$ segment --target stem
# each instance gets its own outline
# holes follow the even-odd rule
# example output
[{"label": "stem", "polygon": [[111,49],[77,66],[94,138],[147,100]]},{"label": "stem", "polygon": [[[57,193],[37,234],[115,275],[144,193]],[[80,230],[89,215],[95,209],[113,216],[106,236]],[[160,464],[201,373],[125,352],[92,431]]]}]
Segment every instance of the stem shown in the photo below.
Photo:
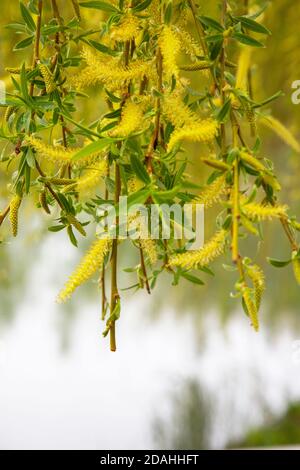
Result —
[{"label": "stem", "polygon": [[204,37],[204,32],[201,23],[198,21],[197,16],[197,8],[195,3],[194,0],[189,0],[189,4],[192,11],[192,14],[194,19],[195,25],[203,51],[206,54],[204,55],[208,55],[208,50]]},{"label": "stem", "polygon": [[[49,191],[58,204],[63,211],[64,209],[64,207],[53,189],[50,183],[49,182],[45,182],[45,186]],[[39,174],[44,178],[46,177],[46,175],[41,168],[36,158],[35,161],[36,168]]]},{"label": "stem", "polygon": [[148,278],[146,267],[143,250],[141,246],[141,244],[139,244],[140,257],[142,273],[143,273],[143,282],[145,282],[147,292],[149,293],[147,294],[151,294],[151,291]]},{"label": "stem", "polygon": [[1,226],[5,219],[8,215],[10,211],[10,203],[6,208],[0,215],[0,226]]},{"label": "stem", "polygon": [[[154,129],[147,151],[146,158],[145,156],[145,161],[148,173],[151,174],[153,173],[152,161],[153,153],[157,146],[159,138],[160,125],[161,117],[161,101],[160,97],[157,97],[156,102],[156,113]],[[158,90],[161,94],[163,90],[163,70],[162,53],[159,47],[156,54],[156,62],[158,78]]]},{"label": "stem", "polygon": [[[239,231],[240,211],[239,202],[240,191],[239,184],[239,159],[237,155],[234,164],[234,169],[233,198],[233,215],[232,238],[232,259],[235,264],[239,261],[239,245],[238,241]],[[233,135],[233,148],[237,148],[238,129],[237,122],[232,112],[231,119]]]},{"label": "stem", "polygon": [[[120,298],[118,290],[117,268],[118,254],[118,233],[116,233],[114,238],[112,247],[111,264],[111,291],[110,312],[111,316],[114,311]],[[115,162],[115,207],[119,202],[120,195],[121,193],[121,181],[120,170],[118,162]],[[116,352],[116,339],[115,322],[113,319],[110,323],[110,345],[111,351]],[[129,63],[130,45],[130,41],[127,41],[125,45],[124,56],[124,64],[126,68]],[[130,83],[127,89],[124,94],[121,107],[123,106],[129,94],[130,88]],[[116,229],[118,232],[119,217],[116,217]]]},{"label": "stem", "polygon": [[[108,302],[107,303],[106,288],[105,268],[105,264],[103,264],[102,268],[101,277],[100,284],[101,282],[102,300],[102,320],[104,321],[105,319]],[[107,201],[109,197],[109,193],[107,187],[108,186],[105,186],[105,190],[104,199]],[[110,175],[110,169],[108,164],[107,173],[106,175],[109,179]]]},{"label": "stem", "polygon": [[[34,51],[32,64],[33,68],[35,68],[39,60],[40,50],[40,46],[41,26],[42,16],[43,4],[43,0],[39,0],[38,5],[38,12],[36,29],[35,38]],[[30,93],[29,91],[30,96],[33,96],[34,90],[34,82],[32,82],[30,86]]]},{"label": "stem", "polygon": [[[113,313],[119,299],[119,296],[117,280],[117,270],[118,248],[118,237],[117,232],[113,241],[111,260],[111,294],[110,313]],[[118,163],[116,161],[115,166],[115,205],[119,204],[119,200],[121,192],[121,184],[120,171]],[[116,352],[116,342],[115,321],[113,320],[110,325],[110,345],[111,351]],[[118,231],[119,217],[116,217],[116,226]]]},{"label": "stem", "polygon": [[[221,67],[220,88],[220,92],[222,101],[222,105],[224,105],[225,101],[225,93],[224,89],[225,85],[225,66],[226,60],[225,41],[227,40],[224,40],[222,48],[221,56],[220,61]],[[226,152],[226,130],[225,123],[221,123],[221,130],[220,128],[221,134],[222,150],[223,158]],[[223,0],[222,11],[222,26],[225,28],[226,15],[227,11],[227,0]]]},{"label": "stem", "polygon": [[280,221],[285,232],[291,245],[292,249],[292,251],[297,251],[298,253],[299,247],[299,246],[291,230],[287,219],[281,216]]}]

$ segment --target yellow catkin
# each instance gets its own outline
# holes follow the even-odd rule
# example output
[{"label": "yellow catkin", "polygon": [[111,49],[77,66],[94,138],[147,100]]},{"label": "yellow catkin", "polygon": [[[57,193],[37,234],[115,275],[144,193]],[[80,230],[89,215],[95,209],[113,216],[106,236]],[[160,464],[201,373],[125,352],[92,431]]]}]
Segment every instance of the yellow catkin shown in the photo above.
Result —
[{"label": "yellow catkin", "polygon": [[64,178],[51,178],[47,181],[51,184],[59,186],[66,186],[75,183],[75,181],[74,179]]},{"label": "yellow catkin", "polygon": [[266,127],[272,130],[289,146],[294,150],[299,153],[300,153],[300,145],[291,132],[278,120],[272,116],[261,116],[259,120],[260,123]]},{"label": "yellow catkin", "polygon": [[171,136],[168,146],[169,153],[174,147],[177,144],[183,140],[195,142],[207,143],[211,141],[216,137],[218,130],[218,124],[215,120],[211,119],[201,120],[197,122],[190,125],[184,126],[183,128],[175,130]]},{"label": "yellow catkin", "polygon": [[108,238],[102,238],[95,241],[90,248],[83,258],[78,266],[70,277],[66,284],[64,288],[60,293],[57,298],[58,302],[64,302],[70,298],[73,293],[77,288],[88,280],[96,271],[102,267],[105,257],[109,251],[111,244],[111,240]]},{"label": "yellow catkin", "polygon": [[15,195],[17,196],[14,196],[10,203],[10,209],[9,218],[11,226],[12,233],[14,237],[16,237],[18,233],[18,220],[19,210],[22,200],[22,199],[19,195]]},{"label": "yellow catkin", "polygon": [[180,94],[174,93],[165,97],[163,104],[163,112],[165,116],[176,128],[185,125],[192,124],[200,118],[194,113],[191,110],[187,105],[185,105]]},{"label": "yellow catkin", "polygon": [[250,126],[250,131],[251,129],[252,136],[255,136],[257,131],[257,120],[255,112],[252,107],[248,104],[246,106],[246,117],[248,122]]},{"label": "yellow catkin", "polygon": [[204,61],[199,61],[194,63],[180,66],[180,70],[194,72],[192,71],[197,71],[206,70],[210,68],[212,64],[211,62],[203,60]]},{"label": "yellow catkin", "polygon": [[250,68],[251,62],[251,57],[252,51],[250,47],[244,46],[243,46],[240,53],[238,62],[238,66],[236,78],[236,88],[241,90],[243,91],[247,91],[248,89],[248,73]]},{"label": "yellow catkin", "polygon": [[247,152],[245,151],[241,151],[240,154],[241,159],[247,164],[251,166],[255,169],[260,172],[264,172],[266,169],[266,168],[258,159]]},{"label": "yellow catkin", "polygon": [[140,23],[139,19],[135,16],[131,14],[125,14],[120,23],[112,28],[110,34],[111,39],[120,42],[124,42],[132,40],[139,36],[140,32]]},{"label": "yellow catkin", "polygon": [[222,175],[214,180],[211,184],[205,186],[200,194],[194,201],[195,203],[199,204],[203,204],[207,207],[210,207],[221,200],[222,196],[226,193],[226,176]]},{"label": "yellow catkin", "polygon": [[46,190],[44,190],[40,193],[39,197],[39,201],[41,206],[47,214],[50,214],[51,212],[47,202],[47,194]]},{"label": "yellow catkin", "polygon": [[255,303],[256,305],[257,310],[259,310],[261,303],[262,297],[265,290],[265,279],[264,274],[260,267],[256,265],[252,265],[248,267],[247,268],[247,273],[253,284],[254,290]]},{"label": "yellow catkin", "polygon": [[[20,68],[13,68],[7,67],[9,68],[5,68],[5,71],[11,74],[15,74],[17,75],[21,74],[22,69]],[[29,72],[33,70],[32,67],[26,67],[25,70],[27,72]]]},{"label": "yellow catkin", "polygon": [[218,170],[223,172],[229,170],[230,170],[231,166],[221,160],[217,159],[214,155],[214,157],[211,157],[201,158],[201,161],[207,165]]},{"label": "yellow catkin", "polygon": [[45,157],[49,161],[53,163],[58,163],[62,164],[66,163],[70,163],[73,155],[74,155],[74,151],[70,150],[71,149],[66,149],[62,146],[52,146],[46,145],[43,141],[32,136],[28,136],[28,142],[34,149],[37,153]]},{"label": "yellow catkin", "polygon": [[259,324],[258,311],[256,306],[251,296],[251,291],[252,290],[247,287],[246,286],[243,290],[243,297],[247,310],[248,313],[253,327],[257,333],[259,330]]},{"label": "yellow catkin", "polygon": [[96,85],[100,83],[103,83],[109,86],[119,86],[120,82],[127,83],[132,80],[140,80],[146,75],[153,75],[153,65],[151,61],[147,62],[142,60],[134,61],[127,67],[120,63],[118,58],[109,58],[105,55],[98,54],[86,48],[83,49],[82,55],[88,66],[80,73],[78,77],[75,77],[72,81],[75,87],[82,88]]},{"label": "yellow catkin", "polygon": [[283,205],[273,206],[269,205],[265,205],[254,203],[249,203],[242,206],[242,210],[245,215],[251,220],[259,220],[257,221],[270,220],[276,218],[286,217],[286,213],[289,206]]},{"label": "yellow catkin", "polygon": [[48,94],[52,93],[56,88],[56,86],[53,75],[47,66],[43,64],[39,64],[39,69],[41,74],[43,78],[45,83],[46,91]]},{"label": "yellow catkin", "polygon": [[213,238],[209,241],[199,250],[191,251],[173,256],[169,261],[169,265],[175,267],[175,266],[184,268],[185,269],[191,269],[207,265],[224,252],[226,239],[226,230],[221,230],[215,234]]},{"label": "yellow catkin", "polygon": [[134,193],[138,191],[144,187],[144,183],[137,178],[135,177],[133,177],[129,179],[127,183],[128,193],[130,194]]},{"label": "yellow catkin", "polygon": [[88,192],[93,189],[98,185],[100,178],[107,175],[108,164],[107,160],[100,161],[94,166],[90,169],[86,171],[85,175],[78,179],[75,185],[76,190],[80,193]]},{"label": "yellow catkin", "polygon": [[296,280],[299,285],[300,285],[300,259],[295,257],[294,257],[292,262],[294,274]]},{"label": "yellow catkin", "polygon": [[180,28],[176,29],[176,33],[180,41],[182,50],[193,59],[195,59],[198,57],[203,55],[203,52],[201,47],[200,46],[191,35],[186,31]]},{"label": "yellow catkin", "polygon": [[180,41],[174,29],[169,26],[165,25],[162,30],[159,40],[159,46],[160,46],[163,58],[163,67],[165,75],[170,79],[173,75],[178,78],[179,74],[179,69],[177,63],[178,56],[180,52],[181,48]]},{"label": "yellow catkin", "polygon": [[157,261],[158,257],[157,254],[157,250],[155,240],[154,240],[150,238],[141,238],[140,242],[141,250],[142,248],[144,254],[146,254],[151,265],[154,265]]},{"label": "yellow catkin", "polygon": [[109,135],[113,137],[126,137],[141,128],[143,124],[143,106],[140,104],[134,103],[130,101],[127,101],[122,109],[122,113],[120,122],[113,130],[109,132]]},{"label": "yellow catkin", "polygon": [[73,163],[72,157],[81,149],[79,148],[67,149],[60,145],[55,146],[47,145],[40,139],[36,138],[31,135],[27,137],[27,141],[38,154],[42,156],[48,161],[55,164],[59,164],[63,165],[72,163],[76,167],[81,167],[81,166],[93,163],[102,158],[103,153],[95,153],[81,159]]}]

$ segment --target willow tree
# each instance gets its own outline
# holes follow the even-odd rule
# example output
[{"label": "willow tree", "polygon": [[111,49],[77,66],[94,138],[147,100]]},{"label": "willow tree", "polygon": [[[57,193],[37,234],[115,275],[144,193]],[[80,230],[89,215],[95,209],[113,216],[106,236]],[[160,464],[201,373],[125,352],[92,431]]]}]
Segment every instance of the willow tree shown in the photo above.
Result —
[{"label": "willow tree", "polygon": [[[152,204],[202,204],[207,208],[219,206],[214,231],[201,249],[188,250],[188,240],[152,239],[144,226],[139,238],[132,241],[140,259],[139,265],[126,270],[137,273],[137,282],[132,288],[144,288],[150,293],[162,272],[168,272],[176,286],[181,278],[202,285],[199,274],[211,274],[210,264],[226,251],[231,252],[233,270],[237,273],[236,296],[241,298],[245,312],[254,328],[259,329],[258,313],[265,284],[263,271],[243,249],[243,238],[250,237],[262,238],[262,222],[271,218],[281,224],[291,248],[291,258],[285,262],[269,259],[276,267],[292,263],[297,281],[300,282],[300,253],[295,234],[300,225],[280,200],[280,186],[271,160],[264,158],[259,133],[260,125],[268,126],[296,151],[300,150],[298,143],[284,125],[272,116],[268,108],[280,93],[259,102],[253,97],[252,68],[255,63],[255,50],[264,46],[270,32],[263,24],[263,11],[257,2],[221,0],[218,18],[211,17],[192,0],[98,1],[72,2],[74,18],[66,21],[64,13],[67,3],[56,0],[33,0],[19,3],[22,21],[7,26],[24,37],[15,45],[15,50],[32,48],[32,64],[21,63],[19,68],[8,68],[14,89],[6,98],[6,112],[0,138],[7,142],[2,158],[9,168],[14,168],[11,184],[12,197],[0,218],[1,225],[8,218],[14,237],[18,232],[18,216],[24,198],[39,196],[37,208],[56,221],[48,228],[54,233],[65,229],[71,241],[77,246],[77,238],[86,236],[85,226],[99,223],[101,207],[111,201],[118,211],[120,196],[127,195],[129,204],[143,203],[149,209]],[[100,273],[103,320],[107,322],[103,336],[110,335],[111,350],[116,350],[115,326],[120,314],[120,289],[118,282],[120,236],[111,237],[109,227],[104,228],[103,233],[98,235],[59,295],[58,301],[66,301],[77,288],[96,273]],[[191,182],[192,168],[189,157],[189,142],[201,148],[201,162],[212,171],[204,187]],[[81,12],[87,10],[102,14],[98,29],[81,26]],[[84,100],[92,100],[98,113],[96,121],[85,124]],[[110,299],[108,303],[106,276],[110,273]]]}]

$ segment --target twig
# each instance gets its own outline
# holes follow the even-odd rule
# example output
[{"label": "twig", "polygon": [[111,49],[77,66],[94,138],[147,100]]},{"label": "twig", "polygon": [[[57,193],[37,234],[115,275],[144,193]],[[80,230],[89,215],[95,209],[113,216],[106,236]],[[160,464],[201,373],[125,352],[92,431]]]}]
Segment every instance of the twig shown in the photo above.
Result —
[{"label": "twig", "polygon": [[10,211],[10,203],[5,210],[0,214],[0,226],[1,226],[5,219],[8,215]]}]

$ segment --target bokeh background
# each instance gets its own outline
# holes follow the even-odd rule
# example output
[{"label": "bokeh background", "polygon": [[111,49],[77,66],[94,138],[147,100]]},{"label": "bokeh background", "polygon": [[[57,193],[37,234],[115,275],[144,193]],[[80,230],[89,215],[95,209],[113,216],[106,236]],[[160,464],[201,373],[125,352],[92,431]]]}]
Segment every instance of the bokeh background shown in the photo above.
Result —
[{"label": "bokeh background", "polygon": [[[169,277],[163,278],[150,298],[144,293],[135,295],[124,290],[122,315],[118,325],[118,353],[112,354],[101,334],[100,301],[96,279],[80,289],[66,307],[55,304],[56,294],[80,257],[84,244],[78,250],[70,245],[65,233],[50,234],[46,228],[50,225],[28,200],[21,216],[21,236],[13,242],[4,224],[0,233],[0,449],[190,449],[263,446],[300,445],[300,363],[299,356],[300,328],[299,313],[300,291],[289,268],[278,270],[265,265],[268,287],[261,315],[261,331],[258,335],[252,330],[242,310],[229,295],[235,279],[234,275],[216,264],[216,279],[208,279],[205,287],[194,287],[188,283],[172,288]],[[272,105],[273,113],[299,138],[300,106],[293,105],[291,99],[293,81],[300,79],[300,37],[297,32],[300,18],[300,4],[292,0],[273,0],[265,13],[265,23],[273,32],[265,49],[255,52],[254,80],[256,96],[263,98],[282,90],[285,95]],[[282,196],[290,205],[294,213],[300,214],[300,158],[269,131],[261,131],[264,155],[273,159],[284,189]],[[4,66],[18,66],[27,52],[11,52],[17,39],[12,31],[4,28],[5,24],[18,20],[18,0],[1,3],[0,36],[0,78],[10,85]],[[289,256],[289,248],[279,225],[265,226],[265,239],[256,255],[256,247],[249,245],[248,249],[259,264],[266,255],[284,259]],[[1,209],[6,205],[8,191],[5,163],[0,163],[0,197]],[[197,163],[197,148],[192,148],[195,172],[200,181],[205,181],[206,175]],[[95,116],[94,100],[83,103],[87,121]],[[85,14],[84,21],[96,24],[101,18],[101,13]],[[69,2],[58,0],[65,15],[72,17]],[[130,253],[125,247],[121,259],[124,269],[130,262]],[[125,288],[131,283],[126,273],[121,275],[121,285]],[[210,5],[211,13],[216,13],[215,5]]]}]

